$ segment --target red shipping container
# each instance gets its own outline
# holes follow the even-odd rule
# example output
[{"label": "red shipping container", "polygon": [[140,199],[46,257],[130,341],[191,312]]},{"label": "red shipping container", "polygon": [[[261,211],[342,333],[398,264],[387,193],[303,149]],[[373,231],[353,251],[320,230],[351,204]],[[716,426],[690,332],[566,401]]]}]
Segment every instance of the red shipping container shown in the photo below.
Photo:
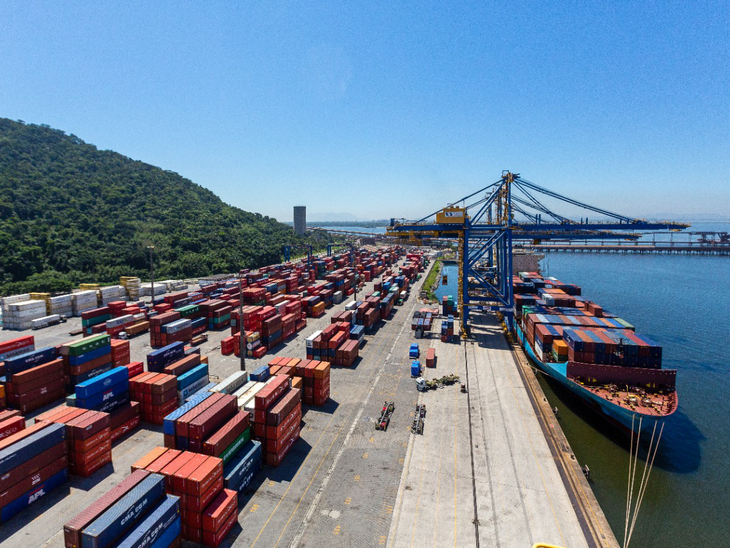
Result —
[{"label": "red shipping container", "polygon": [[195,522],[189,522],[190,524],[198,527],[202,526],[202,514],[205,509],[215,498],[219,494],[223,488],[223,476],[219,475],[200,497],[192,496],[186,493],[185,500],[185,507],[186,511],[197,514]]},{"label": "red shipping container", "polygon": [[[255,408],[256,412],[264,412],[284,393],[286,389],[290,387],[290,379],[288,376],[281,375],[274,377],[273,381],[268,384],[255,395]],[[257,422],[264,422],[263,419],[259,421],[257,417]]]},{"label": "red shipping container", "polygon": [[175,434],[180,437],[188,437],[188,423],[204,411],[222,399],[224,395],[219,393],[216,393],[209,397],[179,418],[175,422]]},{"label": "red shipping container", "polygon": [[140,470],[125,478],[119,483],[113,487],[64,526],[64,540],[66,548],[80,548],[81,544],[80,534],[82,530],[107,510],[111,506],[147,476],[148,472]]},{"label": "red shipping container", "polygon": [[136,429],[141,423],[141,418],[138,416],[124,423],[111,431],[111,441],[113,442],[122,437],[128,433]]},{"label": "red shipping container", "polygon": [[238,492],[224,488],[208,506],[203,514],[202,521],[202,530],[212,533],[218,532],[222,527],[231,512],[238,510]]},{"label": "red shipping container", "polygon": [[210,435],[221,425],[234,415],[238,409],[236,396],[225,394],[220,400],[189,422],[188,427],[188,435],[191,445],[195,442],[195,446],[202,450],[203,440]]},{"label": "red shipping container", "polygon": [[67,439],[69,450],[78,453],[84,453],[89,451],[102,442],[109,440],[111,436],[110,429],[106,428],[90,437],[85,440]]},{"label": "red shipping container", "polygon": [[65,442],[61,442],[42,453],[32,458],[21,463],[1,476],[0,477],[0,492],[4,492],[24,478],[35,474],[38,470],[59,459],[66,458],[67,454],[67,446]]},{"label": "red shipping container", "polygon": [[190,495],[199,497],[223,474],[223,462],[220,458],[207,456],[205,461],[186,478],[186,493]]},{"label": "red shipping container", "polygon": [[25,428],[25,419],[21,416],[16,416],[0,422],[0,440],[8,437]]},{"label": "red shipping container", "polygon": [[276,426],[282,422],[296,405],[301,402],[301,391],[294,389],[289,389],[266,413],[266,419],[265,423],[269,426]]},{"label": "red shipping container", "polygon": [[231,530],[237,521],[238,514],[234,508],[230,513],[219,530],[215,533],[211,533],[203,530],[202,535],[202,543],[206,546],[213,548],[218,548]]},{"label": "red shipping container", "polygon": [[129,378],[131,379],[139,375],[144,372],[144,366],[143,362],[137,361],[135,362],[127,363],[126,366],[129,372]]},{"label": "red shipping container", "polygon": [[227,422],[203,444],[203,453],[213,456],[219,457],[228,446],[250,426],[250,413],[246,411],[239,411],[234,417]]},{"label": "red shipping container", "polygon": [[173,475],[173,489],[175,493],[182,494],[186,494],[188,486],[188,479],[191,474],[204,463],[210,457],[200,454],[195,454],[192,458]]},{"label": "red shipping container", "polygon": [[297,404],[282,421],[279,425],[274,426],[254,425],[261,428],[259,431],[261,432],[260,439],[277,439],[281,438],[283,433],[293,424],[300,424],[302,415],[301,404]]},{"label": "red shipping container", "polygon": [[274,466],[278,466],[283,460],[293,445],[299,437],[299,429],[296,429],[288,440],[284,444],[280,451],[277,453],[273,453],[265,452],[265,461],[267,465]]}]

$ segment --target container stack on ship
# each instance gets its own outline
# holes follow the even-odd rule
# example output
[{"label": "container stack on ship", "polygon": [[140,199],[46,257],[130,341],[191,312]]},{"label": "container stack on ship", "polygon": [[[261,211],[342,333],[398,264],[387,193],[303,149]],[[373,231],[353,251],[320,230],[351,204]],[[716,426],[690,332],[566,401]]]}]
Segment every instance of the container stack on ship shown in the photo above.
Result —
[{"label": "container stack on ship", "polygon": [[678,399],[675,389],[676,370],[662,369],[662,347],[644,335],[638,334],[630,323],[609,313],[599,305],[584,298],[579,286],[564,283],[554,278],[545,278],[535,272],[521,272],[513,281],[518,336],[529,356],[541,370],[576,394],[615,425],[628,430],[637,428],[639,416],[647,419],[641,428],[650,428],[654,421],[664,419],[677,409]]}]

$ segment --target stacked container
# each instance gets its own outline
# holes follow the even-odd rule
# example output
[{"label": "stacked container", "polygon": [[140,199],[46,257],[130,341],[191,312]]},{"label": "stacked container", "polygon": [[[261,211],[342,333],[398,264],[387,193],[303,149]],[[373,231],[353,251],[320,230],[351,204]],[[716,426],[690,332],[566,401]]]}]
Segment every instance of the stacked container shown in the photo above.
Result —
[{"label": "stacked container", "polygon": [[99,288],[100,301],[102,305],[106,305],[108,302],[126,299],[126,290],[123,286],[119,285],[112,286],[108,286]]},{"label": "stacked container", "polygon": [[[191,452],[158,447],[132,466],[132,472],[146,470],[154,476],[160,475],[163,479],[162,483],[167,493],[179,499],[183,539],[208,546],[218,546],[236,522],[238,514],[237,493],[223,489],[223,464],[221,459]],[[209,534],[204,537],[204,519]],[[223,500],[218,497],[223,493]]]},{"label": "stacked container", "polygon": [[[101,523],[109,523],[111,515],[128,515],[132,523],[125,522],[119,523],[116,532],[121,538],[128,529],[128,535],[117,545],[150,546],[157,546],[165,548],[172,546],[181,538],[181,523],[179,498],[171,496],[164,496],[164,489],[160,490],[160,479],[145,470],[137,470],[123,480],[71,520],[64,527],[64,542],[66,548],[82,548],[82,536],[87,528],[86,540],[95,544],[100,540],[98,534],[87,534],[99,531]],[[105,521],[97,522],[106,512],[110,513]],[[118,539],[106,537],[107,544],[113,543]],[[149,497],[154,499],[150,504]]]},{"label": "stacked container", "polygon": [[70,407],[60,407],[38,416],[35,423],[65,424],[68,450],[68,466],[70,474],[82,477],[88,477],[101,468],[112,461],[111,444],[111,431],[109,414],[102,412]]},{"label": "stacked container", "polygon": [[63,315],[70,318],[73,314],[73,297],[70,293],[66,295],[60,295],[55,297],[51,297],[49,301],[49,307],[48,314],[54,314]]},{"label": "stacked container", "polygon": [[74,396],[66,399],[76,407],[109,413],[130,401],[129,369],[122,365],[76,385]]},{"label": "stacked container", "polygon": [[269,465],[278,466],[283,460],[299,436],[302,412],[301,407],[301,391],[291,388],[290,377],[283,375],[276,375],[271,378],[264,387],[256,393],[252,403],[248,409],[253,411],[253,418],[254,438],[261,441],[264,461]]},{"label": "stacked container", "polygon": [[127,478],[64,526],[64,538],[67,548],[90,548],[158,546],[168,547],[175,544],[181,533],[181,506],[179,497],[165,494],[165,476],[140,469]]},{"label": "stacked container", "polygon": [[68,391],[73,393],[76,385],[89,379],[111,370],[113,366],[113,360],[111,350],[111,338],[106,334],[100,334],[62,345],[61,351],[64,367],[68,382]]},{"label": "stacked container", "polygon": [[6,358],[4,363],[5,375],[8,380],[5,387],[6,391],[7,402],[10,406],[19,410],[22,414],[26,414],[64,397],[65,393],[65,385],[63,373],[63,361],[59,359],[55,348],[49,347]]},{"label": "stacked container", "polygon": [[68,476],[67,465],[68,461],[65,426],[61,424],[38,423],[0,440],[0,522],[6,521],[66,481]]},{"label": "stacked container", "polygon": [[130,379],[130,389],[133,400],[140,402],[142,420],[154,424],[162,424],[165,416],[177,408],[178,404],[177,385],[177,378],[173,375],[151,372],[147,372]]}]

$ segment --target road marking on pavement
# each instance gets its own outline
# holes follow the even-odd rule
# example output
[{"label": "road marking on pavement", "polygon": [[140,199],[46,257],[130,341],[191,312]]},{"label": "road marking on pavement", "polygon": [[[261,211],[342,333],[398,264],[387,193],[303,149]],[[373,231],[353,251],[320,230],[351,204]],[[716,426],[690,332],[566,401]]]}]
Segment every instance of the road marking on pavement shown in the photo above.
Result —
[{"label": "road marking on pavement", "polygon": [[314,448],[316,448],[322,438],[329,428],[335,416],[333,413],[327,425],[320,435],[317,441],[308,453],[304,460],[291,480],[286,490],[264,524],[251,546],[252,548],[256,543],[283,501],[294,483],[294,481],[302,471],[306,462],[313,453]]},{"label": "road marking on pavement", "polygon": [[[330,466],[321,484],[319,489],[301,523],[299,531],[295,535],[290,546],[297,546],[310,522],[318,504],[338,464],[341,457],[359,422],[364,411],[385,371],[385,367],[389,363],[396,346],[405,329],[407,322],[403,322],[401,329],[395,337],[389,353],[383,361],[381,366],[372,381],[371,387],[362,401],[363,403],[356,415],[344,440]],[[411,314],[415,309],[415,301],[411,308]]]},{"label": "road marking on pavement", "polygon": [[339,535],[341,530],[341,526],[339,525],[337,525],[334,529],[333,534],[338,535]]},{"label": "road marking on pavement", "polygon": [[348,505],[352,504],[351,503],[351,497],[347,497],[345,500],[345,504]]}]

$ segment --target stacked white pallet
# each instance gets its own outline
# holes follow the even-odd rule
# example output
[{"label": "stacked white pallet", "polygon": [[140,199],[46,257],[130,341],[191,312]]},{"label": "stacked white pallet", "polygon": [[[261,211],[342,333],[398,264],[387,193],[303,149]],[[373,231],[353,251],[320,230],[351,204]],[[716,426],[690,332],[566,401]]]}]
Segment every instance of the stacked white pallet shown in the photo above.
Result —
[{"label": "stacked white pallet", "polygon": [[96,308],[98,307],[98,300],[97,291],[93,290],[84,290],[86,291],[76,290],[72,295],[72,311],[74,316],[80,316],[83,311]]},{"label": "stacked white pallet", "polygon": [[126,291],[124,287],[120,285],[115,285],[113,286],[102,287],[99,291],[102,306],[104,306],[110,302],[115,301],[126,300]]},{"label": "stacked white pallet", "polygon": [[11,304],[30,300],[30,294],[22,294],[0,298],[0,307],[4,316],[7,314],[8,310],[7,306]]},{"label": "stacked white pallet", "polygon": [[[167,286],[165,282],[155,282],[154,287],[155,296],[162,295],[167,292]],[[151,283],[142,283],[140,287],[140,296],[151,296],[152,294]]]},{"label": "stacked white pallet", "polygon": [[32,326],[32,321],[39,318],[45,317],[47,314],[45,301],[37,300],[28,300],[12,303],[7,305],[7,311],[3,315],[3,325],[5,329],[20,330],[30,329]]},{"label": "stacked white pallet", "polygon": [[166,284],[169,292],[182,291],[187,289],[187,283],[181,280],[166,280],[162,282]]},{"label": "stacked white pallet", "polygon": [[43,328],[60,323],[60,314],[55,314],[36,319],[31,320],[31,328],[35,330]]},{"label": "stacked white pallet", "polygon": [[50,298],[50,309],[49,311],[51,315],[56,315],[54,314],[63,315],[69,317],[73,314],[73,297],[70,293],[66,295],[62,295]]},{"label": "stacked white pallet", "polygon": [[120,284],[125,287],[127,296],[130,300],[135,301],[139,299],[140,293],[141,279],[137,277],[120,277]]}]

